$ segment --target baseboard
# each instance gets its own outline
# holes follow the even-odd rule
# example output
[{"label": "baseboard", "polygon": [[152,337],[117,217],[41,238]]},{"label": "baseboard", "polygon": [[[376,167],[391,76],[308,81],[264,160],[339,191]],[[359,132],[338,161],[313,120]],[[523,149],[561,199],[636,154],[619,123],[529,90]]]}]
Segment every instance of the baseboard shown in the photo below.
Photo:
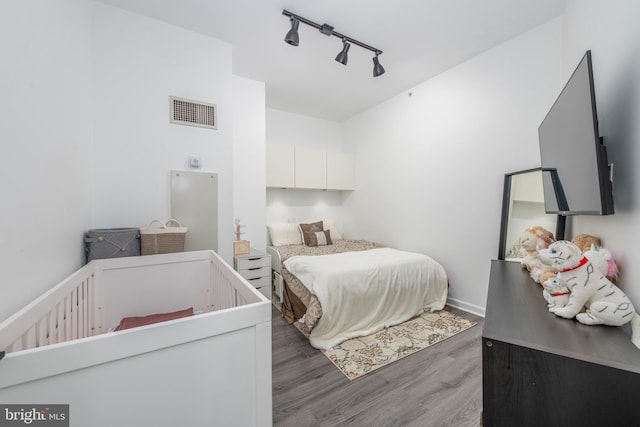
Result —
[{"label": "baseboard", "polygon": [[462,301],[452,298],[447,298],[447,305],[463,310],[482,317],[485,317],[485,307],[482,307]]}]

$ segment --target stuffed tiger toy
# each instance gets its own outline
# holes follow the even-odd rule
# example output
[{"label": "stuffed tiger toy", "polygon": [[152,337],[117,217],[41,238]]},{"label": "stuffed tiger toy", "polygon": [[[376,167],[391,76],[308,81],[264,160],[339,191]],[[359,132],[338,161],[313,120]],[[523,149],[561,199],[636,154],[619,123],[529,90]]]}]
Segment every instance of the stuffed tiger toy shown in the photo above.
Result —
[{"label": "stuffed tiger toy", "polygon": [[575,318],[580,322],[587,325],[599,325],[620,326],[630,322],[632,331],[631,341],[640,349],[640,318],[628,297],[585,257],[579,247],[570,241],[558,241],[550,244],[548,248],[539,250],[538,255],[539,261],[557,270],[559,278],[566,283],[570,291],[569,301],[564,307],[556,306],[548,309],[558,316],[565,318]]}]

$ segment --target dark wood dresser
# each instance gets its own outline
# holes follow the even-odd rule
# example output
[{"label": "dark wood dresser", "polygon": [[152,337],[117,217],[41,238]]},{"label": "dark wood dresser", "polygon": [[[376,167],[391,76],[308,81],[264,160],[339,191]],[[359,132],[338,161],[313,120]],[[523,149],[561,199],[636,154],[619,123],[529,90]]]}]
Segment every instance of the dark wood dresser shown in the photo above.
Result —
[{"label": "dark wood dresser", "polygon": [[640,350],[630,342],[628,328],[582,325],[574,319],[562,319],[549,312],[542,294],[542,287],[531,279],[519,263],[494,260],[492,264],[483,333],[483,426],[536,427],[563,426],[640,426]]}]

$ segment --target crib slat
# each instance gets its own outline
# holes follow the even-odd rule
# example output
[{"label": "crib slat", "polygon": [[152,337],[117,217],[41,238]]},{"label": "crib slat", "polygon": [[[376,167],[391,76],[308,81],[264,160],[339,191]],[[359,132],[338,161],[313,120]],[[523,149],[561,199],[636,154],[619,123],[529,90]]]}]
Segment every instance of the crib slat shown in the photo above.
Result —
[{"label": "crib slat", "polygon": [[95,274],[91,274],[90,279],[93,299],[92,303],[92,307],[93,327],[94,328],[93,335],[98,335],[106,332],[108,328],[105,328],[103,322],[104,322],[102,304],[103,306],[102,297],[102,290],[98,284],[98,281]]},{"label": "crib slat", "polygon": [[75,288],[71,293],[71,326],[72,330],[71,339],[78,339],[78,327],[77,320],[78,322],[77,299],[77,291]]},{"label": "crib slat", "polygon": [[72,339],[71,315],[71,298],[68,294],[64,299],[64,307],[65,337],[65,341]]},{"label": "crib slat", "polygon": [[55,317],[56,311],[54,307],[49,313],[47,317],[47,343],[52,344],[56,343],[56,319]]},{"label": "crib slat", "polygon": [[48,330],[47,325],[47,318],[46,316],[39,320],[36,326],[36,340],[35,347],[46,345],[48,344],[47,335]]},{"label": "crib slat", "polygon": [[84,323],[83,300],[83,294],[82,285],[81,283],[77,290],[77,306],[78,321],[77,325],[78,329],[78,338],[82,338],[84,335]]},{"label": "crib slat", "polygon": [[37,342],[37,330],[36,325],[34,325],[24,334],[22,342],[23,343],[22,345],[24,349],[32,348],[36,346]]},{"label": "crib slat", "polygon": [[236,293],[221,270],[219,266],[214,266],[212,286],[213,286],[213,311],[229,308],[237,306]]},{"label": "crib slat", "polygon": [[93,336],[99,333],[97,326],[97,316],[98,306],[97,302],[95,285],[94,276],[91,276],[87,279],[89,284],[89,310],[90,324],[89,335]]},{"label": "crib slat", "polygon": [[57,337],[56,335],[57,342],[64,342],[66,339],[65,335],[64,308],[64,302],[60,302],[57,306],[56,325],[57,323]]},{"label": "crib slat", "polygon": [[92,337],[95,333],[93,317],[95,315],[94,310],[95,306],[93,294],[93,281],[89,278],[87,278],[87,316],[88,322],[89,328],[88,326],[87,332],[88,336]]},{"label": "crib slat", "polygon": [[85,279],[82,283],[82,311],[81,309],[82,315],[82,335],[81,333],[82,338],[87,337],[87,306],[90,304],[87,304],[87,282]]}]

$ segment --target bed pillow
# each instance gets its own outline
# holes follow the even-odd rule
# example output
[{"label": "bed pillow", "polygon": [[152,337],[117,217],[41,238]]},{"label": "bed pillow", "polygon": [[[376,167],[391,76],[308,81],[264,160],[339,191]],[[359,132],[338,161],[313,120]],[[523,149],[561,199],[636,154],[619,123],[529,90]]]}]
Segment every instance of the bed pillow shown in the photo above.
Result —
[{"label": "bed pillow", "polygon": [[306,241],[304,239],[304,237],[305,233],[323,231],[324,229],[323,225],[323,221],[315,221],[317,222],[309,223],[302,223],[298,224],[299,229],[301,234],[302,234],[303,241],[306,245]]},{"label": "bed pillow", "polygon": [[283,223],[281,224],[272,224],[268,226],[269,233],[271,240],[271,244],[274,246],[279,246],[295,244],[302,244],[303,242],[300,229],[296,223]]},{"label": "bed pillow", "polygon": [[[321,245],[332,244],[330,236],[330,233],[324,234],[324,231],[328,231],[323,229],[323,221],[319,221],[311,223],[303,224],[299,224],[299,227],[302,234],[303,239],[303,243],[308,246],[316,246]],[[323,235],[316,235],[317,232]]]},{"label": "bed pillow", "polygon": [[129,317],[123,318],[119,324],[113,331],[118,331],[161,322],[191,316],[193,315],[193,307],[190,308],[170,313],[162,313],[139,317]]},{"label": "bed pillow", "polygon": [[337,228],[336,224],[331,220],[323,220],[323,225],[325,230],[330,230],[332,239],[337,240],[342,239],[342,237]]},{"label": "bed pillow", "polygon": [[331,245],[333,244],[331,237],[330,230],[322,230],[324,231],[308,232],[304,233],[304,237],[305,245],[312,247]]}]

